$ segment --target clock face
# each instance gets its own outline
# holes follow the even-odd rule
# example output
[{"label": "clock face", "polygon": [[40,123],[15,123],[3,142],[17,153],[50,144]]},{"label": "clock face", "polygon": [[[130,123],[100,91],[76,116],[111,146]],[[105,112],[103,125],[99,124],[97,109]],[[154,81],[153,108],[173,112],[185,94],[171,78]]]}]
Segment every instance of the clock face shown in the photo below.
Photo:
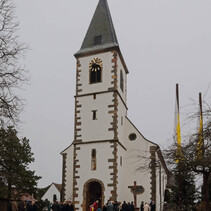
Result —
[{"label": "clock face", "polygon": [[92,70],[90,71],[95,71],[95,72],[101,69],[100,65],[96,64],[98,63],[93,63],[90,69]]},{"label": "clock face", "polygon": [[102,60],[98,58],[94,58],[90,63],[89,65],[90,77],[90,82],[91,84],[96,83],[102,82]]},{"label": "clock face", "polygon": [[95,58],[90,62],[89,67],[89,68],[91,72],[94,71],[96,72],[101,70],[102,68],[102,62],[99,58]]}]

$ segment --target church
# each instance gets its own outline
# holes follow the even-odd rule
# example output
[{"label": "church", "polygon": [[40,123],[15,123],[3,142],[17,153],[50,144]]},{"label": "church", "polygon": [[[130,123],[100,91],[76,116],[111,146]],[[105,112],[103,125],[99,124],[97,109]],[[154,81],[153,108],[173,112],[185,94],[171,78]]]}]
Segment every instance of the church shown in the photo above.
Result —
[{"label": "church", "polygon": [[76,82],[75,105],[74,132],[74,139],[71,145],[61,152],[63,158],[62,187],[61,199],[74,201],[75,210],[88,211],[90,206],[94,201],[99,200],[102,207],[108,200],[119,201],[134,202],[135,207],[140,207],[141,201],[147,202],[154,201],[156,204],[156,210],[161,211],[164,200],[165,191],[168,186],[168,179],[170,174],[166,166],[159,146],[155,143],[146,139],[130,120],[127,115],[127,76],[129,72],[126,64],[120,49],[109,9],[107,0],[99,0],[98,4],[81,47],[79,51],[75,53],[76,63]]}]

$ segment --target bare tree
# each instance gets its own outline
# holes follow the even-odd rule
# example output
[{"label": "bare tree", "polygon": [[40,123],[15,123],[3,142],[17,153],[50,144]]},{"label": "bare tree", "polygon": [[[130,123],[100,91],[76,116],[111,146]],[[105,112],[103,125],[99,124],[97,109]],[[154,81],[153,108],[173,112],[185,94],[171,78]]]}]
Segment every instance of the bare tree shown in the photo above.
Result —
[{"label": "bare tree", "polygon": [[0,0],[0,123],[3,127],[3,125],[8,124],[12,122],[13,124],[17,123],[19,119],[19,115],[23,108],[23,101],[15,92],[16,89],[21,87],[28,79],[26,75],[26,71],[19,63],[20,60],[24,55],[28,47],[23,43],[19,42],[17,32],[19,24],[15,16],[14,11],[15,7],[11,0]]},{"label": "bare tree", "polygon": [[[181,148],[181,152],[182,152],[180,157],[178,157],[177,150],[178,146],[174,142],[169,148],[165,150],[165,156],[169,166],[173,169],[177,167],[179,172],[181,172],[180,175],[185,171],[195,173],[193,174],[198,175],[203,178],[201,195],[202,201],[205,205],[205,208],[201,208],[204,210],[210,210],[209,199],[209,185],[211,178],[211,109],[208,104],[204,104],[204,108],[201,114],[203,117],[203,127],[201,131],[197,129],[195,133],[193,130],[191,135],[187,136],[186,140],[183,139],[183,144]],[[191,116],[191,121],[196,118],[200,120],[200,114],[197,113]],[[180,162],[175,163],[176,159]]]}]

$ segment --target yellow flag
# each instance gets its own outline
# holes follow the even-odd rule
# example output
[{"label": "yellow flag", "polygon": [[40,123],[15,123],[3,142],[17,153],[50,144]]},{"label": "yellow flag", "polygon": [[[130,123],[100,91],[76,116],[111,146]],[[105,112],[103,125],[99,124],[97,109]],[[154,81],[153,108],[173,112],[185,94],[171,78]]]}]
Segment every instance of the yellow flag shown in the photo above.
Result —
[{"label": "yellow flag", "polygon": [[180,117],[178,112],[177,116],[177,120],[176,131],[176,136],[178,147],[181,147],[181,139],[180,124]]}]

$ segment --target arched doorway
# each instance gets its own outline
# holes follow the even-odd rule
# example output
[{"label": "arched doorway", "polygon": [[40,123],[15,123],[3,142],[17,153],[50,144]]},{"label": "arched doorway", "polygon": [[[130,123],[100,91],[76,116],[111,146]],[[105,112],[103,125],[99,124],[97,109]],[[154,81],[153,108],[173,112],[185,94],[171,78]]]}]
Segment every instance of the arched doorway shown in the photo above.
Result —
[{"label": "arched doorway", "polygon": [[97,199],[99,201],[101,209],[104,202],[104,186],[102,182],[101,181],[92,179],[92,180],[87,181],[84,186],[83,197],[84,195],[83,204],[83,210],[85,211],[89,211],[90,209],[90,205],[94,203]]}]

